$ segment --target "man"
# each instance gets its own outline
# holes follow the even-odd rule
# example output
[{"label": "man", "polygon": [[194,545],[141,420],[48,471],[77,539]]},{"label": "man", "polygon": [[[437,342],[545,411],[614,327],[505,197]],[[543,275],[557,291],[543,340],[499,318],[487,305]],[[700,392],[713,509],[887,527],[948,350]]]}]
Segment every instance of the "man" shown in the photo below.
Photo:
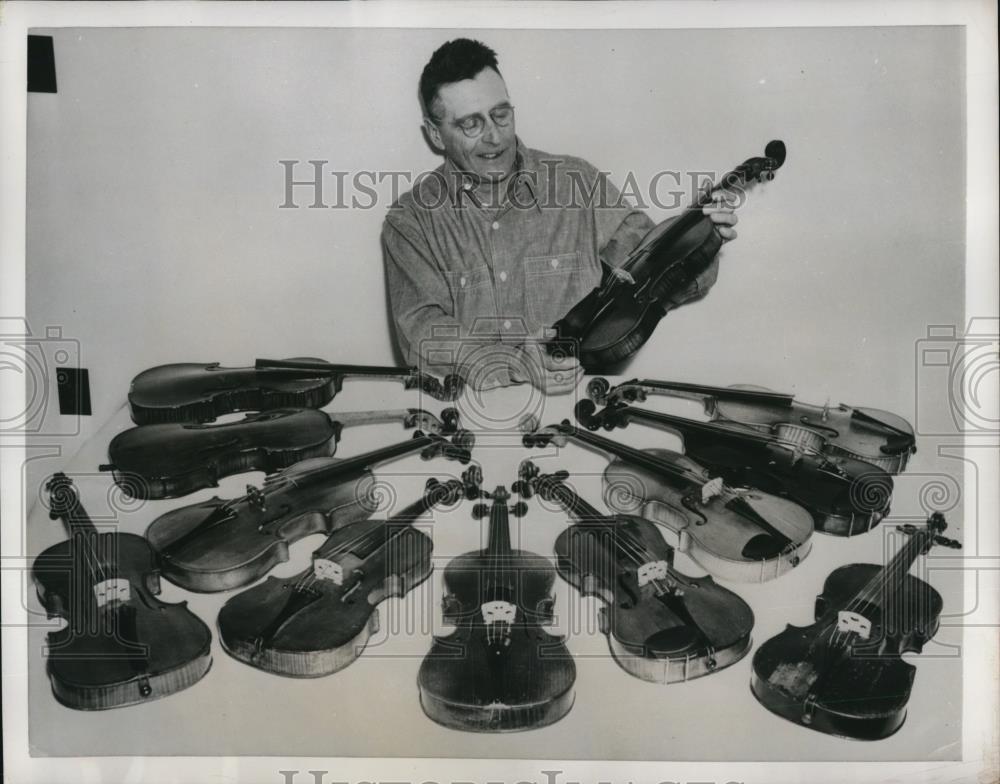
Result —
[{"label": "man", "polygon": [[[654,225],[649,217],[625,203],[616,188],[596,168],[579,158],[552,155],[525,147],[515,134],[514,111],[493,50],[477,41],[456,38],[436,50],[420,76],[426,138],[445,157],[442,167],[422,178],[389,211],[381,234],[397,341],[407,362],[441,374],[459,369],[472,387],[481,389],[527,382],[552,395],[576,388],[583,372],[576,359],[546,353],[541,344],[547,329],[602,280],[602,265],[618,267]],[[706,209],[725,241],[736,237],[734,209],[721,201]],[[717,260],[678,300],[701,298],[716,279]]]}]

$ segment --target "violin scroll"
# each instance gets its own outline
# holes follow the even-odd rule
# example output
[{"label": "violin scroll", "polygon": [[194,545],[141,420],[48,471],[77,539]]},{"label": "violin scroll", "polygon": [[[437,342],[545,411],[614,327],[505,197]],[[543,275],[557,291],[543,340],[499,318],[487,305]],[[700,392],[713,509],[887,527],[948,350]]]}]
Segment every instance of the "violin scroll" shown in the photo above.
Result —
[{"label": "violin scroll", "polygon": [[[429,460],[440,455],[448,459],[455,460],[463,464],[468,464],[471,460],[471,450],[475,443],[475,436],[467,430],[458,430],[449,440],[441,436],[429,435],[434,441],[421,451],[421,459]],[[429,437],[421,431],[417,430],[414,434],[413,439]]]}]

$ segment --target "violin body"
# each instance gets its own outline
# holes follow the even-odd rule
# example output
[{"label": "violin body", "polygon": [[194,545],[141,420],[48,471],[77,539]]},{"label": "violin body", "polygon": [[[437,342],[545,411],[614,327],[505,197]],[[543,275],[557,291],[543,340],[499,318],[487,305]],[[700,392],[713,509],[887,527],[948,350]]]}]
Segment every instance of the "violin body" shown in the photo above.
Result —
[{"label": "violin body", "polygon": [[109,446],[110,466],[116,482],[134,498],[159,499],[183,496],[200,489],[218,486],[219,478],[251,471],[275,472],[305,459],[333,455],[340,437],[341,427],[322,411],[307,409],[280,409],[248,415],[238,422],[213,425],[180,423],[145,425],[128,429],[114,437]]},{"label": "violin body", "polygon": [[173,422],[208,422],[226,414],[242,411],[263,411],[281,408],[322,408],[342,390],[343,376],[314,373],[312,377],[271,368],[242,367],[238,368],[221,367],[219,363],[174,363],[150,368],[137,375],[131,383],[128,398],[133,421],[140,425]]},{"label": "violin body", "polygon": [[507,496],[496,491],[489,547],[454,558],[445,569],[444,621],[456,625],[452,635],[436,637],[420,668],[418,678],[421,706],[428,717],[443,726],[467,731],[504,732],[531,729],[549,725],[566,715],[573,705],[576,667],[562,639],[542,629],[553,620],[555,570],[548,560],[534,553],[510,548],[508,535],[496,531],[501,524],[506,529],[506,505],[501,516],[497,511]]},{"label": "violin body", "polygon": [[468,464],[474,439],[467,431],[457,431],[448,444],[442,436],[416,432],[413,439],[346,459],[328,457],[307,459],[265,479],[260,489],[248,485],[246,496],[230,500],[216,498],[172,510],[152,521],[145,536],[157,554],[163,575],[176,584],[196,592],[216,592],[240,587],[259,578],[276,565],[288,559],[288,545],[308,535],[320,533],[328,535],[340,527],[363,520],[376,510],[378,499],[371,467],[380,462],[418,451],[425,460],[440,455]]},{"label": "violin body", "polygon": [[577,404],[577,419],[589,429],[624,427],[633,421],[665,429],[683,438],[683,453],[721,477],[731,486],[748,486],[792,500],[811,511],[816,531],[834,535],[850,536],[866,532],[888,515],[893,486],[892,476],[872,464],[849,457],[797,450],[772,437],[714,422],[700,422],[631,406],[610,407],[594,414],[594,402],[585,400]]},{"label": "violin body", "polygon": [[890,474],[897,474],[904,470],[909,458],[916,450],[914,430],[905,419],[891,412],[867,407],[854,407],[843,404],[832,407],[798,402],[793,396],[750,385],[715,387],[666,381],[634,380],[610,389],[606,379],[594,379],[587,392],[595,402],[644,400],[649,393],[697,400],[704,405],[705,412],[712,421],[738,428],[746,428],[773,435],[790,447],[808,453],[818,453],[862,461],[873,465]]},{"label": "violin body", "polygon": [[[378,605],[389,596],[402,597],[431,574],[432,540],[407,523],[394,530],[387,520],[364,520],[336,530],[321,549],[343,551],[336,564],[343,569],[334,573],[325,559],[317,559],[309,570],[287,579],[271,577],[228,600],[219,612],[218,627],[222,647],[235,658],[259,669],[288,677],[319,677],[341,670],[356,659],[379,626]],[[373,539],[381,546],[370,554]],[[316,573],[328,576],[314,579]],[[355,542],[358,552],[351,549]]]},{"label": "violin body", "polygon": [[[153,552],[142,537],[125,533],[97,532],[87,520],[88,531],[76,531],[70,539],[46,549],[33,562],[32,575],[40,599],[49,617],[64,617],[68,626],[48,634],[47,670],[55,698],[66,707],[82,710],[101,710],[147,702],[182,690],[200,680],[211,667],[211,632],[205,623],[187,609],[187,603],[166,604],[155,597],[160,591],[159,576]],[[85,514],[74,500],[76,520],[77,526]],[[96,563],[99,575],[92,574]]]},{"label": "violin body", "polygon": [[253,367],[223,368],[219,363],[178,363],[159,366],[144,371],[133,378],[128,395],[132,420],[141,425],[174,422],[208,423],[223,415],[241,411],[265,411],[284,408],[321,408],[331,401],[342,389],[345,376],[361,376],[402,380],[406,389],[416,388],[438,400],[456,400],[464,385],[464,379],[450,375],[442,382],[413,368],[335,364],[312,358],[295,358],[284,360],[257,360]]},{"label": "violin body", "polygon": [[863,613],[873,622],[872,641],[832,655],[824,642],[837,622],[837,611],[847,606],[851,598],[883,569],[875,564],[853,564],[836,569],[827,579],[816,603],[816,623],[806,627],[791,626],[761,645],[753,656],[751,690],[760,702],[771,711],[791,721],[836,736],[873,741],[893,734],[903,725],[916,668],[898,654],[921,651],[924,643],[936,634],[943,603],[940,594],[928,584],[911,575],[906,575],[903,591],[904,600],[887,608],[867,604]]},{"label": "violin body", "polygon": [[[609,507],[620,513],[634,513],[663,527],[667,542],[693,559],[709,572],[722,579],[739,582],[764,582],[778,577],[800,564],[812,549],[813,519],[806,509],[793,502],[755,489],[726,490],[704,502],[700,493],[666,475],[616,458],[604,471],[605,494]],[[710,478],[705,469],[682,455],[663,449],[651,449],[644,452]]]},{"label": "violin body", "polygon": [[615,660],[623,669],[639,679],[662,684],[682,682],[715,672],[740,660],[750,648],[754,616],[749,606],[736,594],[717,585],[711,577],[691,578],[673,569],[673,552],[653,524],[638,517],[623,515],[612,516],[600,515],[562,483],[568,474],[538,475],[533,463],[522,464],[522,474],[534,490],[547,499],[555,499],[580,520],[559,534],[554,546],[559,574],[585,596],[595,595],[605,603],[600,610],[600,624]]},{"label": "violin body", "polygon": [[562,350],[570,340],[581,365],[589,371],[613,372],[641,348],[664,316],[683,301],[680,297],[710,265],[724,242],[713,222],[701,209],[712,201],[714,191],[739,188],[754,180],[773,179],[774,173],[785,161],[786,150],[783,142],[775,140],[766,145],[764,157],[752,157],[723,177],[720,182],[703,193],[684,214],[653,229],[619,269],[606,268],[601,283],[554,325],[558,341],[549,344],[550,351]]},{"label": "violin body", "polygon": [[653,229],[654,237],[644,239],[649,244],[627,268],[636,285],[623,285],[612,270],[606,269],[600,286],[592,291],[553,326],[561,337],[578,340],[577,357],[586,369],[601,372],[610,372],[635,353],[645,344],[662,318],[679,303],[671,299],[684,291],[709,267],[722,245],[722,238],[709,217],[704,215],[692,225],[666,228],[662,225]]},{"label": "violin body", "polygon": [[910,538],[886,565],[856,564],[840,567],[829,575],[815,605],[815,623],[806,627],[790,626],[758,648],[752,660],[751,692],[770,711],[790,721],[831,735],[864,740],[877,740],[891,735],[903,725],[916,668],[901,659],[901,654],[921,651],[924,644],[936,633],[943,604],[941,597],[930,585],[907,573],[915,559],[936,544],[958,549],[962,545],[939,534],[948,526],[940,512],[931,515],[924,530],[911,525],[896,527]]}]

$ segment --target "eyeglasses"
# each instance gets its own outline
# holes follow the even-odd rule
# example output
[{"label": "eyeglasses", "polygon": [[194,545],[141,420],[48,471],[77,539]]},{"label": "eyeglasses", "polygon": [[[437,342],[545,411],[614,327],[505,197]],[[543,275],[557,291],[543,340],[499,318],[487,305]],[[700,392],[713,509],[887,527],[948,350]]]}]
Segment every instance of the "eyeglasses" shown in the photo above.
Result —
[{"label": "eyeglasses", "polygon": [[[458,128],[469,138],[476,138],[484,132],[486,125],[486,118],[480,114],[473,114],[453,123]],[[514,106],[509,104],[502,104],[491,110],[489,114],[493,123],[500,127],[506,127],[513,121],[514,113]],[[439,120],[434,122],[439,124]]]}]

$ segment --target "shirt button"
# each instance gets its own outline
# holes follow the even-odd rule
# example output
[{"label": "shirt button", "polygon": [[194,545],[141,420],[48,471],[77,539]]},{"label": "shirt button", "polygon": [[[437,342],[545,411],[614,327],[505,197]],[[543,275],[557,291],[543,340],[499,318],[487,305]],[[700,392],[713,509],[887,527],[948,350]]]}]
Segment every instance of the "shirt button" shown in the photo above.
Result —
[{"label": "shirt button", "polygon": [[511,327],[511,321],[506,319],[503,323],[503,325],[504,329],[509,330]]},{"label": "shirt button", "polygon": [[552,259],[550,263],[550,264],[553,269],[558,268],[559,264],[559,259]]},{"label": "shirt button", "polygon": [[499,223],[495,221],[491,224],[493,230],[498,230],[499,228]]},{"label": "shirt button", "polygon": [[507,273],[504,271],[502,271],[499,276],[501,281],[504,282],[507,280]]}]

